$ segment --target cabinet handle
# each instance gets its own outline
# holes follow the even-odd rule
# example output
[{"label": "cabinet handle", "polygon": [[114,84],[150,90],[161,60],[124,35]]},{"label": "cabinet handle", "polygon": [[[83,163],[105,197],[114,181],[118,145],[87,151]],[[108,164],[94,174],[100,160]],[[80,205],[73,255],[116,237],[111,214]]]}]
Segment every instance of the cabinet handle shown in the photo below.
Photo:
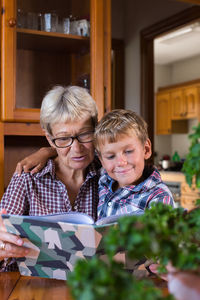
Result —
[{"label": "cabinet handle", "polygon": [[9,28],[10,27],[15,27],[17,23],[15,18],[10,18],[8,21]]}]

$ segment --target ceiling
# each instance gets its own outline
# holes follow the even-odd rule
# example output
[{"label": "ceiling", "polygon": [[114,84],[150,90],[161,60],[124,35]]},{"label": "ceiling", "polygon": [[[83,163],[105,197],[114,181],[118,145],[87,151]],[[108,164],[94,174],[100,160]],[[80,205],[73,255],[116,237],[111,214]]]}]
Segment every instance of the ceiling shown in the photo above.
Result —
[{"label": "ceiling", "polygon": [[162,36],[154,40],[154,60],[155,64],[162,64],[160,65],[170,64],[180,60],[186,59],[190,57],[200,55],[200,22],[196,22],[186,26]]}]

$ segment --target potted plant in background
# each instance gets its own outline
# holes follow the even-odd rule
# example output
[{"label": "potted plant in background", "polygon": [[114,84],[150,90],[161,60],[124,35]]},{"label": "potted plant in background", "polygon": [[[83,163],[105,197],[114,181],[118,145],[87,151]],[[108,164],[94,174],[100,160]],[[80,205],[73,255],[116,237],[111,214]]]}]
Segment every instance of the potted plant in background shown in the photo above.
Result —
[{"label": "potted plant in background", "polygon": [[162,205],[157,205],[149,210],[146,210],[144,215],[140,216],[131,216],[119,219],[117,226],[110,229],[108,235],[104,238],[105,246],[105,250],[108,256],[108,263],[103,262],[97,258],[88,261],[78,261],[74,271],[69,278],[68,283],[71,287],[74,299],[79,300],[117,299],[118,300],[124,299],[131,300],[172,299],[172,296],[163,296],[149,281],[137,280],[123,268],[122,264],[118,263],[114,261],[114,256],[118,249],[126,249],[127,253],[130,258],[139,259],[144,256],[156,262],[159,260],[159,269],[162,273],[167,271],[169,264],[174,266],[169,271],[169,290],[179,299],[183,300],[188,299],[192,300],[200,299],[200,297],[194,289],[190,290],[190,295],[185,298],[180,298],[176,290],[171,283],[175,277],[177,284],[177,274],[182,274],[189,271],[195,278],[199,279],[198,274],[200,274],[200,235],[199,231],[200,223],[200,207],[187,214],[182,208],[174,209],[168,206]]},{"label": "potted plant in background", "polygon": [[197,127],[193,127],[193,131],[194,132],[189,135],[190,142],[191,141],[189,149],[189,151],[184,162],[182,170],[185,175],[188,185],[191,186],[194,179],[195,184],[197,188],[200,188],[200,122]]}]

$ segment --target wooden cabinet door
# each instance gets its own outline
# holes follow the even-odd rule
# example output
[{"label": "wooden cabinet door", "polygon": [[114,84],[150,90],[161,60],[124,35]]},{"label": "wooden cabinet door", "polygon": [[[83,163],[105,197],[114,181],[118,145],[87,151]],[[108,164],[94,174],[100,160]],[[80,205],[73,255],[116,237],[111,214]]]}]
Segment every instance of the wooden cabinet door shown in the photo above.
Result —
[{"label": "wooden cabinet door", "polygon": [[184,99],[186,103],[187,107],[186,112],[187,110],[186,118],[189,119],[193,118],[197,118],[198,116],[199,110],[198,112],[199,107],[200,97],[199,91],[199,87],[197,86],[192,86],[190,87],[186,87],[183,92],[184,94]]},{"label": "wooden cabinet door", "polygon": [[170,97],[170,93],[168,92],[164,93],[159,93],[157,94],[156,105],[156,133],[159,134],[171,134],[171,112]]},{"label": "wooden cabinet door", "polygon": [[[2,10],[2,21],[1,48],[1,110],[1,119],[4,121],[13,121],[17,120],[30,121],[39,121],[39,109],[27,108],[21,108],[17,106],[16,99],[16,61],[17,51],[16,53],[17,45],[17,17],[16,19],[17,4],[16,0],[1,0]],[[22,84],[26,85],[26,82],[22,82],[21,78],[18,79],[21,80]]]},{"label": "wooden cabinet door", "polygon": [[[1,48],[2,52],[1,59],[1,117],[2,121],[32,122],[39,122],[39,111],[42,99],[51,86],[58,84],[66,85],[73,84],[78,84],[78,79],[74,82],[73,74],[80,74],[79,70],[73,70],[74,65],[79,66],[83,62],[85,72],[90,71],[90,91],[97,104],[99,111],[99,116],[103,115],[105,111],[110,109],[111,105],[111,32],[110,26],[111,14],[111,0],[88,0],[84,1],[80,0],[75,1],[71,0],[62,1],[55,5],[55,1],[49,0],[45,2],[46,10],[55,7],[61,14],[66,10],[61,10],[60,3],[67,8],[68,6],[79,12],[80,17],[89,15],[90,19],[90,37],[86,37],[75,35],[56,32],[48,32],[17,27],[17,3],[23,6],[27,12],[34,10],[37,14],[40,8],[44,11],[44,5],[40,2],[21,0],[2,0],[2,21]],[[85,63],[88,57],[89,52],[89,67]],[[84,51],[86,54],[85,58],[77,57],[84,55]],[[77,55],[76,63],[72,63]]]},{"label": "wooden cabinet door", "polygon": [[178,89],[176,90],[172,90],[171,93],[171,116],[172,120],[186,119],[186,112],[187,108],[185,100],[183,96],[183,94],[182,89]]}]

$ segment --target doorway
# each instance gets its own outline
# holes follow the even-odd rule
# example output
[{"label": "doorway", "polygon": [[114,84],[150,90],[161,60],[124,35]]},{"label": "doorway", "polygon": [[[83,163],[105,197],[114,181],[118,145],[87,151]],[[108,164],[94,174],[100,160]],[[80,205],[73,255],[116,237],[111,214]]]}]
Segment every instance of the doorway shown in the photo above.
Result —
[{"label": "doorway", "polygon": [[141,38],[140,36],[141,44],[141,114],[146,121],[149,127],[149,136],[152,142],[153,148],[154,150],[154,87],[154,39],[168,32],[173,31],[178,28],[194,21],[200,18],[200,6],[194,6],[179,13],[173,16],[155,24],[141,31]]},{"label": "doorway", "polygon": [[190,145],[190,141],[187,136],[193,131],[192,128],[197,125],[199,120],[198,100],[198,88],[200,81],[200,19],[184,26],[154,39],[154,77],[155,113],[154,128],[155,132],[154,137],[154,164],[156,165],[166,156],[172,158],[177,151],[181,159],[185,159]]}]

